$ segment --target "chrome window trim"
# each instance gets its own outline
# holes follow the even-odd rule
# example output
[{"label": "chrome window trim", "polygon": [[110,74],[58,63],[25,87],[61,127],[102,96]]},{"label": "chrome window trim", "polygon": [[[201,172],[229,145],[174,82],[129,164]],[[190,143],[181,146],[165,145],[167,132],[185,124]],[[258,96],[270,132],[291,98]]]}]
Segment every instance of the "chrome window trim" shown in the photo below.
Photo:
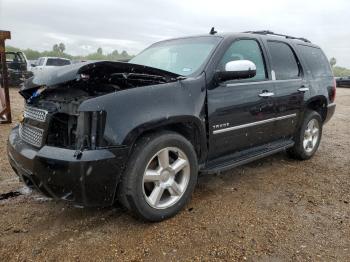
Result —
[{"label": "chrome window trim", "polygon": [[225,86],[229,87],[233,86],[244,85],[255,85],[260,84],[279,83],[290,82],[301,81],[304,79],[300,78],[296,78],[296,79],[277,80],[266,80],[250,82],[231,83],[226,84]]},{"label": "chrome window trim", "polygon": [[245,124],[231,127],[215,130],[214,129],[213,134],[218,134],[222,133],[236,130],[240,129],[254,126],[268,123],[286,119],[295,117],[298,115],[295,113],[293,114],[291,114],[283,116],[272,118],[255,122]]}]

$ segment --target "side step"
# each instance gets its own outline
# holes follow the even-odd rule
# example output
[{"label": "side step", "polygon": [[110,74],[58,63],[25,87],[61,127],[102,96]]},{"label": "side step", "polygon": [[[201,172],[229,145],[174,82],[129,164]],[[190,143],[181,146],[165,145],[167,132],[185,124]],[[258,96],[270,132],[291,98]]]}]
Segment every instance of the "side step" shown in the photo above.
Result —
[{"label": "side step", "polygon": [[201,169],[200,172],[206,174],[211,174],[220,172],[228,170],[238,166],[243,165],[262,158],[269,156],[294,146],[294,141],[290,140],[281,141],[270,143],[266,145],[260,146],[252,151],[252,149],[237,153],[235,153],[227,157],[221,158],[208,162],[208,164]]}]

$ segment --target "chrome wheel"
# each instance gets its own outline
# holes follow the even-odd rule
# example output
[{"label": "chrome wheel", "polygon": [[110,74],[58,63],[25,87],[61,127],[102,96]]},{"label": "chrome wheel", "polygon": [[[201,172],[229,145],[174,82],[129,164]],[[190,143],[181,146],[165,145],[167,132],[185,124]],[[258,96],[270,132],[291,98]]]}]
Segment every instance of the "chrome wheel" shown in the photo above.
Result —
[{"label": "chrome wheel", "polygon": [[151,159],[147,165],[143,177],[143,194],[148,204],[155,209],[164,209],[172,206],[179,201],[186,190],[190,179],[190,167],[188,158],[183,151],[175,147],[167,147],[156,153]]},{"label": "chrome wheel", "polygon": [[314,149],[317,144],[319,139],[319,135],[320,129],[319,122],[315,119],[311,119],[307,125],[307,127],[304,133],[304,137],[303,144],[304,149],[307,153],[311,153]]}]

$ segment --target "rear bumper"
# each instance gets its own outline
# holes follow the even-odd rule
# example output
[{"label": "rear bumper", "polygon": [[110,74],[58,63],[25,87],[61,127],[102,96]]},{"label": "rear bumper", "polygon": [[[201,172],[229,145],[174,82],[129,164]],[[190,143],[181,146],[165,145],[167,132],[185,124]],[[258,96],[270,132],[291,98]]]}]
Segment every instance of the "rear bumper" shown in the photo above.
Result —
[{"label": "rear bumper", "polygon": [[128,152],[128,148],[124,147],[110,149],[90,150],[84,151],[79,159],[75,156],[76,151],[67,149],[45,146],[38,150],[22,141],[19,136],[18,127],[15,127],[10,134],[8,142],[8,155],[11,166],[20,178],[29,186],[33,187],[42,193],[49,197],[70,201],[76,204],[86,206],[108,206],[113,204],[115,198],[116,188],[125,165]]},{"label": "rear bumper", "polygon": [[326,123],[331,119],[335,112],[336,106],[336,104],[334,103],[330,103],[332,104],[328,104],[327,109],[327,113],[324,123]]}]

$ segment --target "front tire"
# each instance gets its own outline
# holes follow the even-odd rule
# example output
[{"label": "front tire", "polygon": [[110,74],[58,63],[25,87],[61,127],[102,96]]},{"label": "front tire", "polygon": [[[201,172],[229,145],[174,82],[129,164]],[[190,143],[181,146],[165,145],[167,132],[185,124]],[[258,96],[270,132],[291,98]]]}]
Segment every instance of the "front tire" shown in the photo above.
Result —
[{"label": "front tire", "polygon": [[323,124],[321,116],[315,111],[307,110],[303,122],[300,128],[295,135],[295,145],[291,148],[287,150],[288,154],[293,158],[301,160],[305,160],[309,159],[314,155],[318,148],[321,140],[322,134],[322,130]]},{"label": "front tire", "polygon": [[181,210],[191,197],[197,181],[198,167],[196,154],[191,143],[181,135],[173,132],[164,132],[147,135],[141,138],[136,143],[127,167],[122,179],[118,194],[120,202],[139,218],[149,221],[160,221],[172,217]]}]

